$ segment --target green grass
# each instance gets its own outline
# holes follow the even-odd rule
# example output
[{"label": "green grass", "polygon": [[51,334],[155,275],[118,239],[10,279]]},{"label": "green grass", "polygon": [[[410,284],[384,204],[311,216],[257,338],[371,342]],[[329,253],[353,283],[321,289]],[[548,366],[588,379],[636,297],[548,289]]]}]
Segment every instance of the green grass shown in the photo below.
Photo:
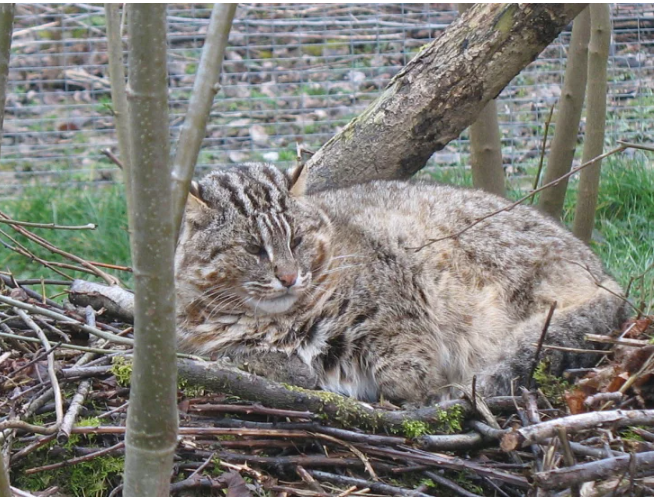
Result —
[{"label": "green grass", "polygon": [[[641,152],[637,152],[636,159],[629,159],[625,156],[615,156],[606,160],[603,170],[593,249],[603,260],[607,268],[625,287],[632,277],[645,272],[654,261],[654,186],[653,171]],[[95,223],[99,229],[92,231],[58,231],[39,229],[34,231],[59,247],[89,260],[121,265],[130,265],[130,257],[125,204],[122,187],[87,189],[30,188],[19,200],[0,201],[0,209],[19,220],[37,222],[75,225]],[[46,268],[0,246],[0,258],[3,262],[1,270],[10,270],[18,277],[59,277]],[[471,186],[470,172],[460,166],[430,173],[438,181]],[[653,290],[654,270],[647,273],[643,282],[634,283],[631,296],[638,302],[652,303],[654,294]],[[566,200],[565,221],[568,226],[572,221],[576,199],[576,182],[572,180]],[[19,237],[19,241],[39,256],[52,260],[62,259]],[[129,285],[131,279],[129,274],[113,272]],[[510,197],[517,198],[525,192],[510,191]],[[13,229],[1,225],[2,230],[14,236]],[[68,273],[85,278],[90,276],[81,273]],[[12,243],[3,237],[4,242]]]},{"label": "green grass", "polygon": [[[83,189],[65,188],[28,188],[18,200],[0,200],[0,209],[17,220],[41,223],[53,223],[63,225],[79,225],[94,223],[99,227],[95,230],[71,231],[34,228],[34,232],[58,247],[88,260],[120,265],[130,265],[130,254],[125,201],[122,187],[115,186],[106,188]],[[18,278],[37,277],[62,278],[45,267],[0,245],[0,259],[3,263],[1,270],[9,270]],[[54,255],[19,235],[10,226],[2,225],[0,229],[14,238],[39,257],[54,261],[64,261],[61,257]],[[126,282],[131,282],[129,273],[108,271]],[[65,270],[66,273],[85,279],[91,275]],[[13,242],[2,236],[3,241],[13,245]]]}]

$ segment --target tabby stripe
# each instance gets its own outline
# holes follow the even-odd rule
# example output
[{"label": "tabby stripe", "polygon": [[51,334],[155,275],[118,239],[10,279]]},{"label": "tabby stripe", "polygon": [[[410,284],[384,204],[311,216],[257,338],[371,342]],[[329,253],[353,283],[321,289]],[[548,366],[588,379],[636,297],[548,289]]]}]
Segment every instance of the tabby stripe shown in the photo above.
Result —
[{"label": "tabby stripe", "polygon": [[232,183],[230,176],[227,175],[221,179],[219,185],[225,189],[229,194],[231,202],[240,212],[243,216],[249,216],[249,212],[253,211],[253,206],[243,194],[243,190],[241,189],[241,185]]},{"label": "tabby stripe", "polygon": [[264,216],[258,216],[257,223],[261,238],[265,249],[269,255],[270,261],[274,261],[273,253],[272,240],[271,232],[266,223],[266,220]]},{"label": "tabby stripe", "polygon": [[[281,185],[280,181],[278,181],[280,177],[280,171],[276,170],[274,172],[271,167],[266,167],[261,170],[263,174],[271,183],[262,183],[265,185],[270,187],[272,191],[276,193],[274,197],[276,200],[278,205],[277,206],[279,211],[283,211],[286,207],[284,202],[285,196],[280,194],[283,189],[288,185]],[[273,200],[269,202],[273,205]]]}]

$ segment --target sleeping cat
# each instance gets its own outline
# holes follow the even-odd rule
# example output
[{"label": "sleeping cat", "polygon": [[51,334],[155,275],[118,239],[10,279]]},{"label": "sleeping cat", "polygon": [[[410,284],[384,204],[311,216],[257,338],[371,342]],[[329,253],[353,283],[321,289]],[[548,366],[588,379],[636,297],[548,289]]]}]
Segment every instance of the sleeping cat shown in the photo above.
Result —
[{"label": "sleeping cat", "polygon": [[[454,238],[446,238],[487,214],[509,204],[505,199],[480,191],[433,184],[381,181],[305,195],[305,171],[300,167],[286,175],[270,164],[245,164],[215,171],[191,188],[176,256],[177,312],[180,350],[196,354],[228,357],[248,364],[255,373],[307,387],[317,387],[370,401],[380,399],[420,403],[457,394],[456,385],[470,384],[473,374],[483,395],[510,393],[512,380],[525,383],[549,307],[557,302],[545,344],[584,348],[584,333],[608,334],[619,326],[627,314],[619,286],[606,273],[590,249],[555,222],[524,205],[498,213]],[[581,366],[598,356],[544,350],[554,371]],[[417,250],[430,239],[441,240]]]}]

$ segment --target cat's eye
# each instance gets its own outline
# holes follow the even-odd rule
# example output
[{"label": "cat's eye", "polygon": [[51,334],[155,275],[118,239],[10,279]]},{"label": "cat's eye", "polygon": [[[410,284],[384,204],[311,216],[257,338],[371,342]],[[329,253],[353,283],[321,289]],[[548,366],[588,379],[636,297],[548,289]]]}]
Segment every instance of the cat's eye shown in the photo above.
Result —
[{"label": "cat's eye", "polygon": [[290,245],[291,249],[294,249],[299,246],[302,242],[302,237],[300,236],[293,238]]},{"label": "cat's eye", "polygon": [[249,245],[245,245],[245,249],[249,254],[260,256],[258,257],[263,258],[267,257],[267,253],[264,247],[254,244],[247,244]]}]

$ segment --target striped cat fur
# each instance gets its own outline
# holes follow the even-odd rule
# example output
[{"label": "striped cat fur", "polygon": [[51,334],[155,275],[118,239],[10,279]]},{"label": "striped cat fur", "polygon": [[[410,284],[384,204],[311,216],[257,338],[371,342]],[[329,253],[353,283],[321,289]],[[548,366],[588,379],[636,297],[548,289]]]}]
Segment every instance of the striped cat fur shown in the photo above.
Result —
[{"label": "striped cat fur", "polygon": [[[245,164],[214,171],[192,187],[176,255],[177,314],[180,350],[196,354],[229,357],[268,377],[307,387],[317,387],[370,401],[383,397],[392,401],[422,403],[458,395],[457,385],[469,385],[474,374],[482,394],[508,394],[513,381],[525,383],[549,306],[558,302],[545,343],[578,348],[589,347],[583,340],[584,333],[607,334],[618,327],[628,314],[618,284],[606,274],[593,252],[560,225],[525,205],[493,216],[455,238],[444,239],[417,251],[413,247],[453,234],[484,215],[508,205],[506,200],[480,191],[426,183],[379,181],[306,195],[303,168],[285,174],[270,164]],[[594,356],[545,350],[553,372],[586,365]]]}]

